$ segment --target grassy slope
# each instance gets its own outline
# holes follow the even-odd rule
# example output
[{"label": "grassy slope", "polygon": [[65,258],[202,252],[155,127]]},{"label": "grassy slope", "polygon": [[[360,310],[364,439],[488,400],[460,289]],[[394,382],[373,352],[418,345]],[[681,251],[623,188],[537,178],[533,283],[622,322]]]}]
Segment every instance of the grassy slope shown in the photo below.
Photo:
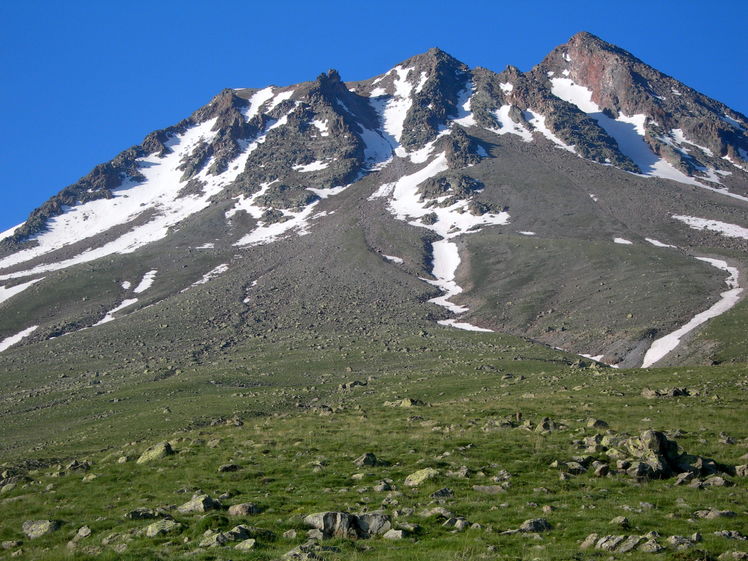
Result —
[{"label": "grassy slope", "polygon": [[[713,553],[743,548],[744,544],[711,535],[714,530],[745,528],[745,482],[738,479],[738,487],[701,490],[672,486],[672,481],[635,482],[625,477],[597,478],[585,474],[563,482],[549,464],[581,453],[571,442],[595,431],[584,428],[586,417],[605,418],[613,430],[634,433],[649,428],[683,431],[678,441],[686,450],[734,465],[745,452],[748,434],[736,411],[745,410],[745,366],[620,371],[573,367],[564,355],[506,336],[438,330],[390,339],[343,338],[337,351],[297,342],[293,351],[249,348],[189,376],[192,383],[177,383],[178,375],[153,385],[153,392],[122,394],[123,410],[111,419],[80,427],[42,453],[91,460],[97,479],[84,483],[82,471],[51,477],[56,468],[50,465],[30,474],[34,482],[6,492],[0,500],[0,539],[21,539],[20,526],[26,519],[53,518],[66,522],[58,533],[22,545],[25,559],[61,559],[70,556],[64,545],[84,523],[92,527],[93,535],[80,543],[75,559],[274,559],[303,541],[302,515],[326,509],[356,512],[379,509],[387,495],[370,489],[376,481],[389,477],[398,490],[383,507],[388,511],[415,509],[395,520],[418,523],[423,530],[405,541],[335,541],[341,552],[325,556],[329,559],[478,559],[495,547],[488,559],[569,559],[579,554],[578,542],[590,532],[619,533],[607,521],[624,514],[632,521],[632,534],[658,530],[662,535],[703,533],[699,549]],[[173,538],[150,539],[127,535],[148,525],[148,521],[126,522],[120,517],[132,508],[176,505],[185,502],[196,488],[215,496],[232,491],[228,504],[253,501],[265,511],[248,519],[227,520],[220,515],[174,515],[186,528]],[[226,529],[242,522],[274,531],[275,540],[260,539],[257,551],[240,555],[229,547],[207,550],[196,547],[202,533],[209,526]],[[485,528],[453,534],[436,520],[418,517],[420,510],[437,506],[428,494],[446,485],[456,493],[441,506]],[[544,415],[567,425],[567,429],[543,435],[517,428],[484,431],[486,424],[517,412],[536,423]],[[148,445],[168,434],[178,454],[153,464],[117,463],[118,456],[134,457]],[[539,515],[548,519],[554,528],[536,539],[524,535],[502,536],[497,533]],[[643,387],[661,388],[676,385],[700,391],[700,396],[649,401],[639,396]],[[474,484],[487,484],[503,468],[513,475],[508,492],[497,496],[481,495],[471,489]],[[414,490],[403,487],[404,476],[425,466],[440,469],[440,477]],[[712,507],[737,511],[739,518],[691,522],[693,510]],[[357,469],[351,460],[369,450],[391,465]],[[383,401],[408,396],[426,401],[430,406],[404,409],[383,406]],[[245,426],[207,426],[211,418],[242,415]],[[445,473],[463,465],[486,474],[459,480]],[[341,381],[369,380],[368,385],[345,391],[335,389]],[[236,473],[217,473],[217,466],[232,461],[243,467]],[[737,445],[719,444],[721,431],[737,439]],[[337,411],[324,416],[312,408],[324,404]],[[205,426],[184,427],[195,416],[206,421]],[[299,532],[296,540],[279,537],[292,527]],[[113,554],[112,545],[127,542],[126,553]],[[120,536],[104,547],[100,542],[114,532]],[[639,502],[650,502],[655,508],[642,511]],[[365,474],[361,482],[350,479],[357,471]],[[556,509],[547,515],[540,510],[546,504]],[[652,558],[674,559],[672,551]],[[221,439],[216,447],[207,446],[212,439]],[[131,442],[139,432],[145,439]]]}]

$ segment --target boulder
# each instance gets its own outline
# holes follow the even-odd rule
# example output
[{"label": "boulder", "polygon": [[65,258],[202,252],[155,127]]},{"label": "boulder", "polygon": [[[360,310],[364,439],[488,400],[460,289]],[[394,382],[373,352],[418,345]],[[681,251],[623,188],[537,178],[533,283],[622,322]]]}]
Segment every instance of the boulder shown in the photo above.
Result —
[{"label": "boulder", "polygon": [[399,530],[391,529],[384,533],[382,537],[389,540],[396,540],[403,539],[404,535],[404,530]]},{"label": "boulder", "polygon": [[259,514],[262,510],[254,503],[249,502],[247,503],[243,503],[231,505],[228,510],[228,514],[231,516],[250,516]]},{"label": "boulder", "polygon": [[235,549],[241,551],[248,551],[255,548],[256,540],[250,538],[242,541],[235,546]]},{"label": "boulder", "polygon": [[418,486],[422,483],[439,475],[439,473],[436,469],[430,468],[424,468],[413,473],[407,476],[405,480],[404,484],[409,487],[414,487]]},{"label": "boulder", "polygon": [[359,537],[366,538],[377,535],[381,535],[387,533],[391,528],[390,516],[379,513],[365,513],[356,516],[356,521]]},{"label": "boulder", "polygon": [[525,521],[520,525],[519,530],[521,532],[541,532],[550,530],[551,526],[546,519],[542,518],[536,518],[534,519],[530,519]]},{"label": "boulder", "polygon": [[174,451],[169,443],[164,441],[156,444],[146,449],[137,460],[137,464],[142,464],[157,460],[174,454]]},{"label": "boulder", "polygon": [[160,520],[151,524],[145,528],[145,535],[150,538],[180,532],[183,525],[171,519],[163,519],[165,520]]},{"label": "boulder", "polygon": [[357,521],[355,516],[345,512],[339,512],[331,511],[329,512],[322,512],[309,515],[304,518],[304,523],[308,526],[321,532],[324,539],[357,537]]},{"label": "boulder", "polygon": [[204,494],[195,496],[188,502],[178,507],[178,511],[183,514],[194,513],[200,513],[222,508],[220,501],[213,499],[209,496]]},{"label": "boulder", "polygon": [[374,466],[378,465],[378,461],[376,457],[373,453],[368,452],[354,460],[354,464],[359,467],[370,466]]},{"label": "boulder", "polygon": [[23,523],[22,528],[23,533],[30,539],[36,539],[43,536],[48,535],[58,530],[62,525],[60,521],[54,520],[30,520]]}]

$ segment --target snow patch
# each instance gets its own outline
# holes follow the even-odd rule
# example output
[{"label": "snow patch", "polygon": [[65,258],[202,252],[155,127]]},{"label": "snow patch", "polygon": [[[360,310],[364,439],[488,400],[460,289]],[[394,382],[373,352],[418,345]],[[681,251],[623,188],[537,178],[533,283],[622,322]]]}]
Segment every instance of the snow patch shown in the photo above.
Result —
[{"label": "snow patch", "polygon": [[209,242],[195,247],[194,249],[202,250],[203,249],[213,249],[215,246],[215,244],[211,242]]},{"label": "snow patch", "polygon": [[260,90],[251,96],[248,101],[249,105],[246,111],[245,116],[246,120],[248,121],[258,114],[262,105],[273,97],[273,87],[271,86]]},{"label": "snow patch", "polygon": [[289,91],[282,92],[275,95],[269,105],[265,111],[267,113],[271,112],[274,108],[284,101],[290,99],[294,92],[294,90],[287,90]]},{"label": "snow patch", "polygon": [[743,124],[740,122],[734,119],[726,114],[724,114],[720,117],[723,122],[725,122],[738,129],[744,131],[746,130]]},{"label": "snow patch", "polygon": [[221,264],[216,267],[207,273],[203,275],[201,279],[192,284],[191,286],[195,286],[207,283],[224,273],[229,269],[228,264]]},{"label": "snow patch", "polygon": [[382,112],[383,120],[383,128],[386,133],[399,144],[403,131],[404,121],[412,104],[411,94],[414,86],[407,79],[411,70],[399,66],[394,69],[396,76],[393,83],[395,89],[394,94],[386,103]]},{"label": "snow patch", "polygon": [[617,237],[613,240],[615,244],[629,245],[633,245],[633,242],[630,241],[626,239],[618,237]]},{"label": "snow patch", "polygon": [[114,314],[119,311],[132,305],[139,301],[136,297],[132,299],[127,299],[123,300],[120,304],[111,310],[98,322],[91,327],[96,327],[101,325],[112,321],[115,319]]},{"label": "snow patch", "polygon": [[329,131],[328,122],[319,120],[314,120],[310,123],[320,132],[320,136],[324,137],[329,136]]},{"label": "snow patch", "polygon": [[548,139],[550,140],[559,147],[572,153],[576,153],[574,147],[566,144],[553,133],[545,124],[545,116],[544,116],[529,109],[524,112],[525,117],[530,124]]},{"label": "snow patch", "polygon": [[22,292],[34,284],[44,279],[44,276],[21,284],[16,285],[10,288],[6,288],[5,286],[0,286],[0,303],[5,301]]},{"label": "snow patch", "polygon": [[383,253],[382,257],[397,264],[402,264],[405,262],[402,258],[394,256],[384,255]]},{"label": "snow patch", "polygon": [[137,287],[132,291],[135,293],[141,293],[145,291],[151,287],[155,279],[155,277],[158,271],[156,270],[153,270],[146,272]]},{"label": "snow patch", "polygon": [[709,230],[719,233],[723,236],[748,240],[748,229],[737,225],[714,220],[696,217],[680,215],[672,215],[673,218],[686,224],[693,229],[700,230]]},{"label": "snow patch", "polygon": [[696,258],[730,274],[725,282],[729,289],[720,294],[721,299],[708,309],[696,315],[687,323],[677,330],[654,341],[643,358],[642,368],[650,367],[659,361],[671,352],[679,345],[682,338],[697,327],[705,322],[726,312],[736,305],[740,298],[743,289],[738,286],[739,272],[737,268],[731,267],[723,260],[701,257]]},{"label": "snow patch", "polygon": [[[340,186],[328,188],[310,188],[305,189],[313,193],[322,199],[325,199],[339,194],[346,190],[351,185],[343,185],[345,186]],[[321,212],[319,215],[323,215]]]},{"label": "snow patch", "polygon": [[[455,274],[460,262],[458,247],[451,239],[460,235],[476,231],[481,225],[503,225],[508,223],[509,215],[505,212],[475,216],[466,211],[469,201],[461,200],[448,207],[431,207],[427,206],[430,201],[423,201],[418,191],[419,185],[428,179],[448,169],[446,155],[442,152],[419,170],[409,175],[403,176],[395,182],[383,184],[368,199],[389,198],[388,210],[398,219],[405,221],[412,225],[429,229],[440,235],[442,239],[432,244],[433,280],[423,279],[442,290],[442,295],[429,301],[458,314],[466,312],[468,308],[449,302],[450,298],[463,291],[455,281]],[[432,215],[433,219],[426,224],[418,219],[426,215]]]},{"label": "snow patch", "polygon": [[0,353],[6,350],[12,346],[18,343],[36,330],[39,326],[32,326],[12,336],[6,338],[0,342]]},{"label": "snow patch", "polygon": [[129,290],[130,289],[132,285],[130,281],[124,281],[121,283],[121,287],[125,290]]},{"label": "snow patch", "polygon": [[592,91],[585,87],[575,83],[569,78],[551,78],[552,93],[561,99],[573,104],[596,120],[601,127],[612,137],[617,141],[620,151],[637,164],[645,177],[658,177],[686,184],[693,185],[734,198],[748,202],[748,197],[732,193],[726,189],[707,185],[687,175],[654,153],[644,139],[647,116],[643,114],[628,116],[620,113],[617,119],[613,119],[604,114],[596,103],[592,99]]},{"label": "snow patch", "polygon": [[455,123],[465,127],[476,126],[477,124],[471,110],[471,99],[475,89],[473,82],[469,81],[465,88],[459,93],[457,104],[458,116],[452,121]]},{"label": "snow patch", "polygon": [[671,135],[677,144],[681,144],[685,143],[695,147],[699,149],[709,156],[713,158],[714,154],[712,150],[706,147],[697,144],[687,139],[686,138],[682,129],[671,129]]},{"label": "snow patch", "polygon": [[506,93],[510,93],[513,91],[514,87],[515,86],[511,83],[508,82],[504,83],[500,83],[499,86],[502,92]]},{"label": "snow patch", "polygon": [[508,134],[514,134],[519,136],[526,142],[532,142],[532,133],[520,124],[512,120],[509,114],[512,107],[511,105],[504,105],[494,112],[494,114],[500,126],[500,129],[488,129],[492,132],[499,135]]},{"label": "snow patch", "polygon": [[439,320],[437,323],[441,325],[455,327],[455,328],[469,331],[482,332],[494,332],[490,329],[482,328],[466,322],[460,322],[455,319],[448,319],[444,320]]},{"label": "snow patch", "polygon": [[598,198],[595,194],[590,193],[589,195],[591,199],[595,202],[598,202],[599,199]]},{"label": "snow patch", "polygon": [[657,247],[664,248],[676,248],[676,246],[664,243],[652,238],[645,238],[646,241],[653,245]]},{"label": "snow patch", "polygon": [[293,168],[295,170],[303,173],[317,171],[325,169],[329,166],[330,162],[320,161],[316,161],[305,165],[294,165]]},{"label": "snow patch", "polygon": [[527,236],[535,236],[536,234],[535,232],[531,231],[520,231],[517,233]]},{"label": "snow patch", "polygon": [[21,227],[25,223],[21,223],[1,233],[0,234],[0,241],[13,235],[17,229]]}]

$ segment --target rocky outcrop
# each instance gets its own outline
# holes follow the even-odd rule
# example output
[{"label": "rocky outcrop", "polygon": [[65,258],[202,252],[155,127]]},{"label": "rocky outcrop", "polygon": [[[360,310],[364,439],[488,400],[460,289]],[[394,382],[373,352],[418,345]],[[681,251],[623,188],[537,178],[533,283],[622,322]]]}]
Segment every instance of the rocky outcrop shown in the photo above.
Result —
[{"label": "rocky outcrop", "polygon": [[321,539],[342,538],[354,538],[367,539],[377,535],[383,535],[392,528],[389,515],[378,513],[369,513],[356,515],[345,512],[330,511],[311,514],[304,518],[304,523],[318,532]]}]

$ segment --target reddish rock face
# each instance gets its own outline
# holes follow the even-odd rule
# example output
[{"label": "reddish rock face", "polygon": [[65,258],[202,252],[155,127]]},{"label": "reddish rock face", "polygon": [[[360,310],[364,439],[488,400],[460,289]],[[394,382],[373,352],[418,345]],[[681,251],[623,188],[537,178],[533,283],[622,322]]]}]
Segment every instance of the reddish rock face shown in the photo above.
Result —
[{"label": "reddish rock face", "polygon": [[[748,151],[748,140],[745,129],[729,121],[746,119],[723,104],[705,96],[647,65],[633,55],[586,32],[575,34],[566,44],[555,48],[531,73],[536,81],[548,83],[555,78],[568,78],[592,92],[591,98],[602,110],[616,117],[622,114],[627,116],[646,115],[645,127],[646,133],[645,139],[654,152],[688,175],[696,175],[705,167],[720,168],[719,159],[726,156],[732,159],[740,157],[740,149]],[[707,149],[687,152],[672,146],[672,130],[679,130],[689,142]]]}]

